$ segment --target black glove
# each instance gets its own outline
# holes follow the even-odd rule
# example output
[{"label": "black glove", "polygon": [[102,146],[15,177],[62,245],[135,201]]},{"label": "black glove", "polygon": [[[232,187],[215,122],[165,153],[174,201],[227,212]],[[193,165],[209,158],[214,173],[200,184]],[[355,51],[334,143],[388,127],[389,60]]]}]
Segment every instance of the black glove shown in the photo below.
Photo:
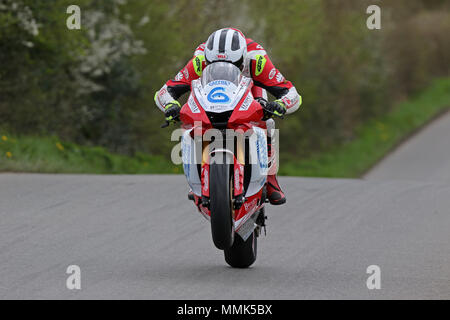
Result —
[{"label": "black glove", "polygon": [[178,120],[179,120],[179,118],[181,107],[179,102],[177,101],[173,101],[168,103],[164,106],[165,110],[164,112],[166,119],[167,122],[174,122]]},{"label": "black glove", "polygon": [[263,108],[268,111],[271,116],[274,115],[281,117],[286,113],[286,107],[283,101],[281,100],[276,100],[272,102],[268,102]]},{"label": "black glove", "polygon": [[264,108],[267,103],[267,100],[261,97],[256,97],[255,100],[256,101],[261,104],[262,107]]}]

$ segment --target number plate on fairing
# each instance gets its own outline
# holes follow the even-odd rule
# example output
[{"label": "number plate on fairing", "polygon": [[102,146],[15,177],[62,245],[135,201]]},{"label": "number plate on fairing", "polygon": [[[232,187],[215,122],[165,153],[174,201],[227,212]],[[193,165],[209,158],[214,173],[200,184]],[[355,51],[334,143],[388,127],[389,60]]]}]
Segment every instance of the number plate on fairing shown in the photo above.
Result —
[{"label": "number plate on fairing", "polygon": [[245,93],[248,87],[251,83],[251,79],[244,77],[243,76],[238,86],[231,82],[226,80],[218,80],[212,81],[202,87],[200,79],[194,80],[192,82],[193,91],[202,108],[207,112],[211,112],[220,113],[233,110],[238,104]]},{"label": "number plate on fairing", "polygon": [[204,94],[208,103],[204,106],[205,111],[212,112],[223,112],[235,109],[234,108],[234,98],[236,94],[237,89],[236,85],[229,81],[225,80],[216,80],[207,84],[204,88]]}]

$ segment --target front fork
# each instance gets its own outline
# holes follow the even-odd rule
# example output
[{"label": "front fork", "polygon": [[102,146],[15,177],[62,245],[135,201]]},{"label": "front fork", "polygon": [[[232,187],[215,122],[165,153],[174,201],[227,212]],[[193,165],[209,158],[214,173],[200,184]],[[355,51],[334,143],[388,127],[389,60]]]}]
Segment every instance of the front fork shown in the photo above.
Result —
[{"label": "front fork", "polygon": [[[237,150],[236,154],[237,155],[233,154],[233,180],[232,178],[233,186],[233,205],[235,210],[239,210],[242,206],[245,201],[244,192],[244,167],[245,159],[244,152],[245,144],[239,138],[237,141]],[[202,160],[201,169],[202,197],[202,205],[209,208],[209,198],[210,196],[209,191],[209,183],[210,161],[212,152],[209,147],[210,146],[208,142],[203,142]]]},{"label": "front fork", "polygon": [[[240,209],[246,200],[244,196],[245,192],[244,187],[245,149],[245,140],[237,138],[236,151],[233,155],[233,177],[232,181],[233,185],[233,211],[235,212]],[[202,150],[201,177],[202,189],[201,205],[206,208],[209,208],[210,190],[210,181],[209,177],[210,169],[210,163],[211,155],[214,150],[210,150],[210,146],[209,141],[203,141]],[[266,222],[267,218],[264,207],[262,207],[255,222],[257,226],[255,230],[257,236],[260,235],[263,229],[266,236]],[[267,202],[266,197],[267,193],[265,185],[260,203]],[[267,120],[268,128],[271,132],[268,134],[271,136],[274,128],[274,124]]]}]

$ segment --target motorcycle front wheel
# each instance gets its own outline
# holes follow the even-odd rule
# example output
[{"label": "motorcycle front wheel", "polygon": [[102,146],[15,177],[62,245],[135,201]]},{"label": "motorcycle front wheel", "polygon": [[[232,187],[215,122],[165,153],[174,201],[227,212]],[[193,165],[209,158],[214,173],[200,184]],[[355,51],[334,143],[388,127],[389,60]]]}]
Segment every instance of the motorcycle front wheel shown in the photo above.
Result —
[{"label": "motorcycle front wheel", "polygon": [[232,216],[232,180],[230,172],[230,165],[225,163],[223,164],[210,164],[210,195],[211,229],[213,241],[216,247],[221,250],[225,250],[229,248],[233,245],[234,237],[234,228]]}]

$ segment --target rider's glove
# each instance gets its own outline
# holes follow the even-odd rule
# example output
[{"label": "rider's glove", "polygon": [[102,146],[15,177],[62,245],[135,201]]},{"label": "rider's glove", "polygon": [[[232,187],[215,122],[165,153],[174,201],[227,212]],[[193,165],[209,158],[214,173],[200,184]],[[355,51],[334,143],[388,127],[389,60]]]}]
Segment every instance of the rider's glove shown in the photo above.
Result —
[{"label": "rider's glove", "polygon": [[283,101],[281,100],[275,100],[275,101],[267,103],[264,107],[264,109],[276,115],[277,116],[282,117],[286,112],[286,107]]},{"label": "rider's glove", "polygon": [[267,100],[261,97],[255,97],[255,99],[259,104],[260,102],[261,106],[265,107],[266,103],[267,105]]},{"label": "rider's glove", "polygon": [[165,111],[164,112],[166,118],[165,118],[167,122],[174,122],[179,119],[180,112],[181,108],[180,103],[177,101],[175,100],[168,103],[164,106]]}]

